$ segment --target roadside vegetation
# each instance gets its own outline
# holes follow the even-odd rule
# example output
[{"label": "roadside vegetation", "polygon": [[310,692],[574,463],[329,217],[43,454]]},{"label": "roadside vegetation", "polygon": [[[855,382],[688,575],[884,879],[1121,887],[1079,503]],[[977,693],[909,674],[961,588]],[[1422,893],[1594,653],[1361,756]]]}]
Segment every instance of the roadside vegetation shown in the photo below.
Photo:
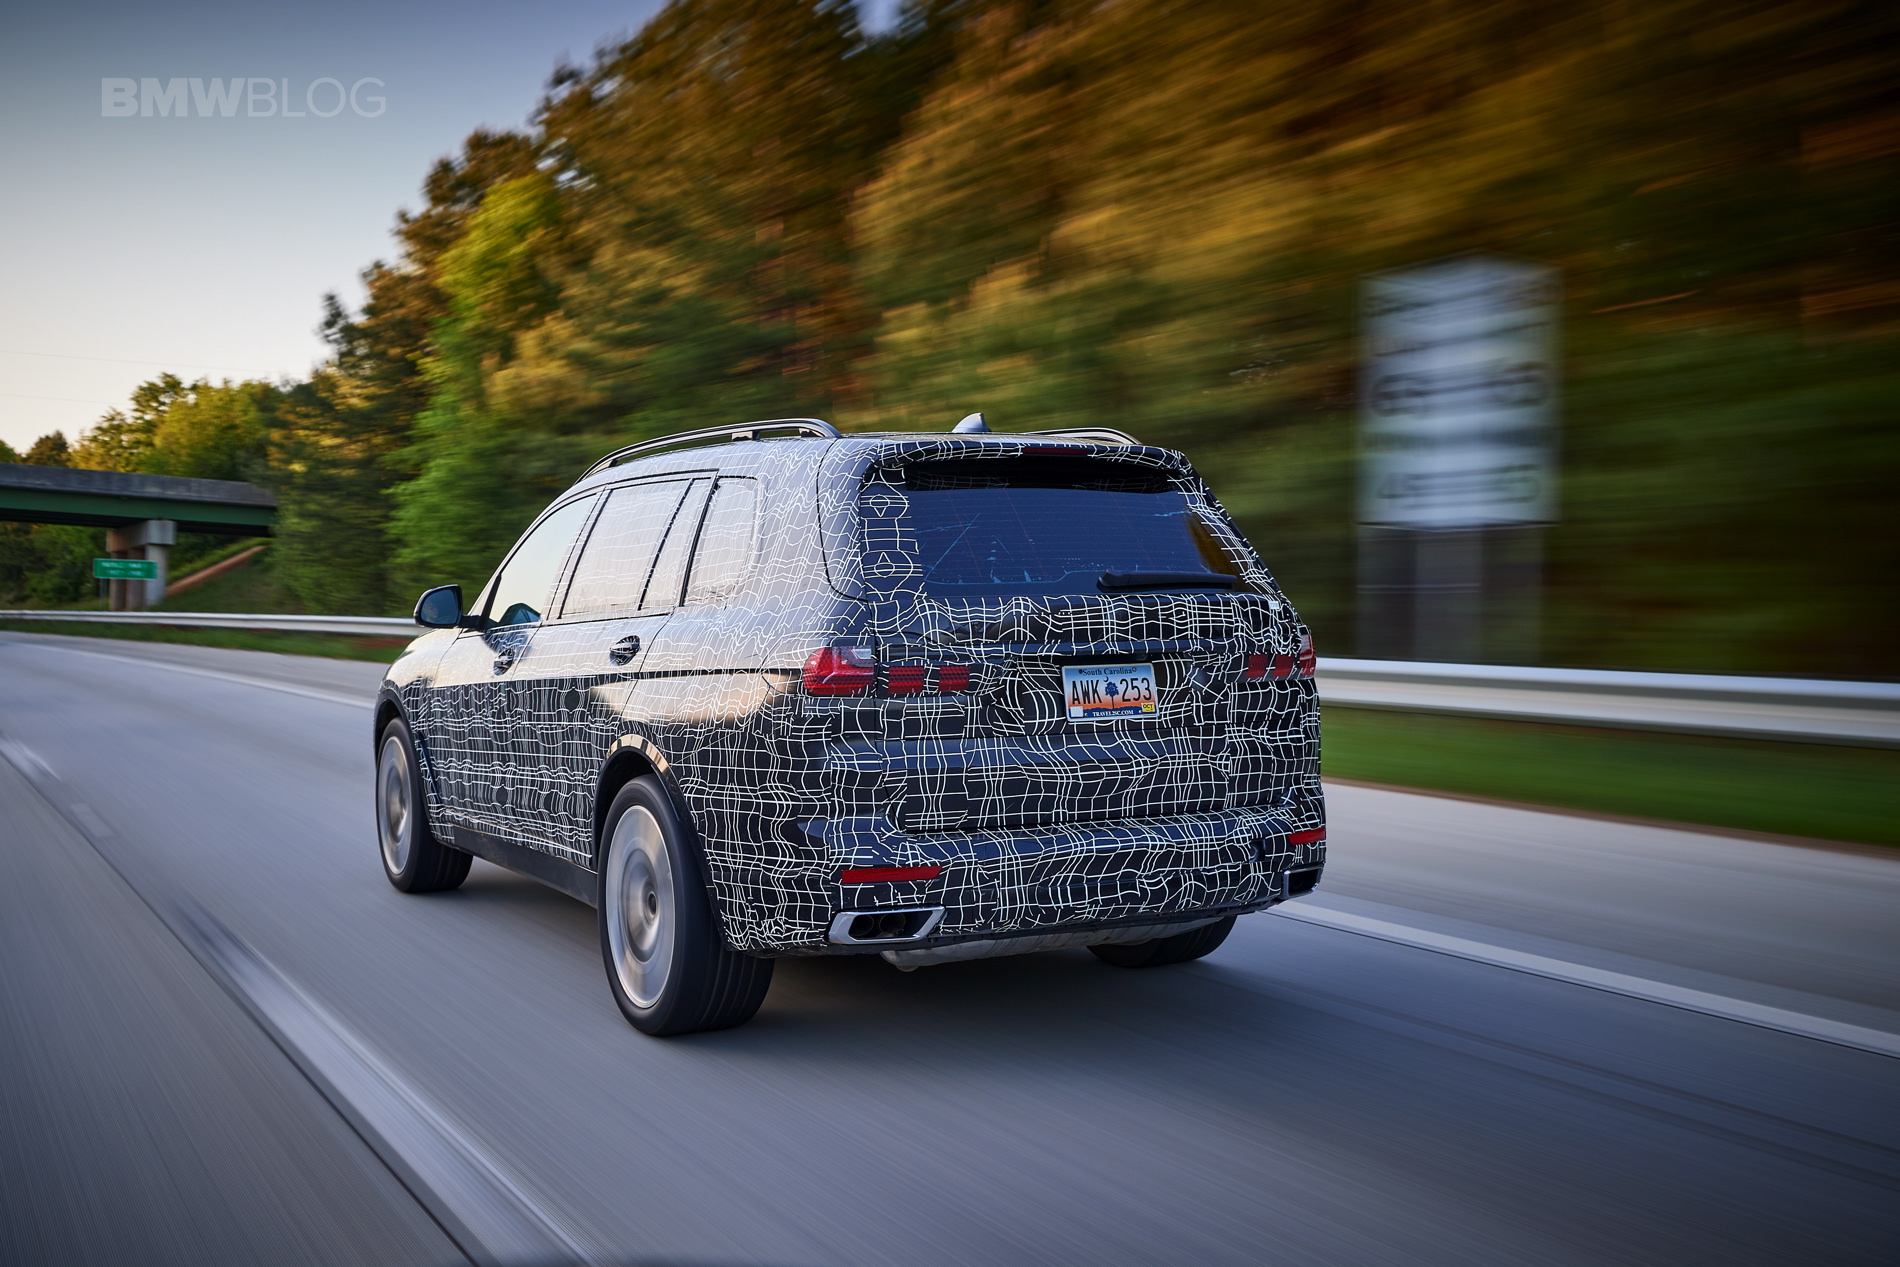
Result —
[{"label": "roadside vegetation", "polygon": [[[260,631],[139,625],[116,625],[36,620],[0,621],[0,630],[273,651],[278,653],[392,662],[411,638],[377,638],[282,631]],[[270,565],[270,548],[234,569],[166,599],[154,611],[171,611],[297,614],[305,610],[277,579]],[[257,539],[246,538],[210,552],[200,566],[207,566],[257,545]],[[99,607],[95,599],[67,604],[75,611]]]},{"label": "roadside vegetation", "polygon": [[[975,408],[1006,429],[1108,423],[1189,452],[1268,555],[1330,654],[1350,650],[1356,284],[1365,274],[1474,249],[1555,264],[1566,287],[1563,519],[1551,532],[1545,663],[1882,677],[1900,640],[1900,545],[1892,496],[1900,461],[1891,403],[1900,396],[1900,112],[1900,8],[1840,0],[1770,0],[1720,15],[1702,2],[1344,6],[1316,0],[1273,6],[1067,0],[915,0],[892,32],[867,39],[851,5],[801,0],[680,0],[588,65],[557,67],[528,127],[476,133],[424,176],[421,205],[396,217],[394,257],[368,266],[361,311],[326,302],[331,358],[304,382],[190,382],[164,374],[80,437],[46,436],[23,460],[262,481],[284,507],[270,572],[295,603],[312,612],[400,613],[426,584],[480,582],[527,519],[599,452],[634,439],[714,422],[809,414],[861,428],[942,429]],[[0,591],[42,607],[87,598],[92,529],[0,527]]]},{"label": "roadside vegetation", "polygon": [[1814,838],[1900,845],[1900,751],[1576,727],[1328,706],[1323,719],[1325,776],[1528,803]]},{"label": "roadside vegetation", "polygon": [[389,663],[395,660],[410,640],[290,632],[171,627],[152,625],[105,625],[79,622],[0,620],[0,631],[22,633],[79,636],[101,639],[220,647]]}]

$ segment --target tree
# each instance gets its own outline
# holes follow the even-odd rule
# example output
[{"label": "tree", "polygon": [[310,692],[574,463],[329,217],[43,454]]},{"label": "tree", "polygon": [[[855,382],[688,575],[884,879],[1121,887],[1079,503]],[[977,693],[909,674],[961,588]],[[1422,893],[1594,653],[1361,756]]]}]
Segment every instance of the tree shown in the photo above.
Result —
[{"label": "tree", "polygon": [[63,467],[72,465],[72,450],[63,431],[54,431],[37,439],[20,459],[25,464]]},{"label": "tree", "polygon": [[75,464],[86,469],[131,472],[145,470],[151,455],[159,422],[171,405],[189,397],[191,391],[177,375],[166,373],[135,388],[127,410],[112,409],[96,424],[82,435],[74,453]]}]

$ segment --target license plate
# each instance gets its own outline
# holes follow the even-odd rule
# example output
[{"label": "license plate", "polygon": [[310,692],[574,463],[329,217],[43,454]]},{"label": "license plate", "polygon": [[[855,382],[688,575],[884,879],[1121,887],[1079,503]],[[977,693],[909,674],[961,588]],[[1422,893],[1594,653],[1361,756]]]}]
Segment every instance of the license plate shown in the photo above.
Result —
[{"label": "license plate", "polygon": [[1063,667],[1063,682],[1068,718],[1072,720],[1151,715],[1157,713],[1157,696],[1153,665],[1144,663],[1102,665],[1072,665]]}]

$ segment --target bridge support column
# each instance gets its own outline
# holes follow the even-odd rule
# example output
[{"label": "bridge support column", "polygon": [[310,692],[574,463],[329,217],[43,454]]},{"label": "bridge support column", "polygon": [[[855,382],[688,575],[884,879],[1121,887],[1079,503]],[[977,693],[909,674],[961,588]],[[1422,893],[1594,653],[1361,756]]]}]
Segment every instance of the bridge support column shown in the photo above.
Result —
[{"label": "bridge support column", "polygon": [[112,557],[150,560],[157,564],[157,577],[151,580],[109,581],[109,609],[117,611],[136,611],[150,609],[163,599],[167,583],[169,549],[176,541],[176,521],[163,519],[153,519],[107,530],[107,550]]}]

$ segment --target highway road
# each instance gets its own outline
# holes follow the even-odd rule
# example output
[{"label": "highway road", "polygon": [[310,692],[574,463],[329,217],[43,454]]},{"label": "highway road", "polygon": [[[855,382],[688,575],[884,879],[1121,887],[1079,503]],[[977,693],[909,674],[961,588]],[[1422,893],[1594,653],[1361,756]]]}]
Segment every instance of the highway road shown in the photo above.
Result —
[{"label": "highway road", "polygon": [[727,1033],[654,1041],[625,1025],[606,994],[590,908],[480,862],[460,892],[410,898],[386,885],[373,853],[367,700],[379,666],[183,647],[0,633],[0,1262],[906,1264],[1895,1263],[1900,1255],[1900,855],[1762,842],[1362,788],[1332,788],[1332,861],[1320,894],[1250,918],[1205,962],[1143,973],[1111,968],[1078,951],[897,972],[874,958],[784,962],[757,1021]]}]

